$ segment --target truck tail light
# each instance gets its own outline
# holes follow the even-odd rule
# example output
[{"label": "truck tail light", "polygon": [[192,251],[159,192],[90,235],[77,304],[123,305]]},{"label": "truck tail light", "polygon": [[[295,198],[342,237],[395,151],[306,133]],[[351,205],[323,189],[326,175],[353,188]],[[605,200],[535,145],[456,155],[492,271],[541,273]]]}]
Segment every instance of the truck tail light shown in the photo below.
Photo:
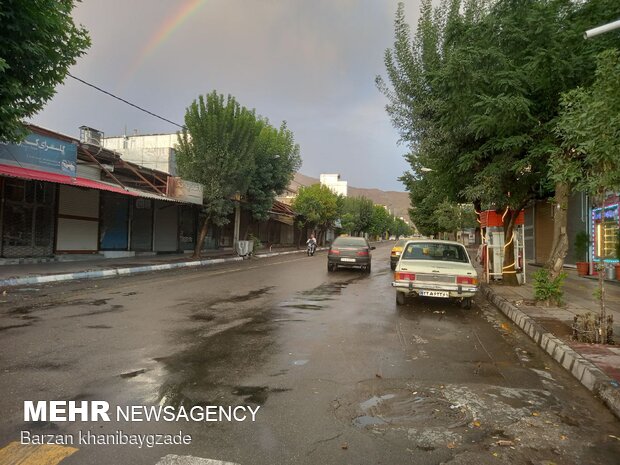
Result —
[{"label": "truck tail light", "polygon": [[477,278],[469,276],[457,276],[456,280],[457,284],[462,284],[477,285],[478,281]]},{"label": "truck tail light", "polygon": [[415,274],[412,273],[396,272],[394,274],[394,279],[397,281],[415,281]]}]

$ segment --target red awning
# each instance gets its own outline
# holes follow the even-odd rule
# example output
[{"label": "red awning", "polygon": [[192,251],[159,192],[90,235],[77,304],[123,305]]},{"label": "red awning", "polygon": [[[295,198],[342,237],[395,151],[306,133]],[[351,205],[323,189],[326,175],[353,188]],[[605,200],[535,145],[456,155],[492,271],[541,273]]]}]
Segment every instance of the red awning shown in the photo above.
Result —
[{"label": "red awning", "polygon": [[88,188],[108,191],[131,196],[138,196],[137,193],[127,191],[119,186],[84,178],[73,178],[69,176],[46,172],[19,167],[8,165],[0,164],[0,175],[13,177],[30,180],[37,180]]}]

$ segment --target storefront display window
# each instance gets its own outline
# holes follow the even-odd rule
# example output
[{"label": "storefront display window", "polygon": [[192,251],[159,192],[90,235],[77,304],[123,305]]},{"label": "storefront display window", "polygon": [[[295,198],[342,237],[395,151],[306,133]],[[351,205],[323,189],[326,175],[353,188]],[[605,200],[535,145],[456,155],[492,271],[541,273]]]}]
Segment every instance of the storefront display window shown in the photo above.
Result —
[{"label": "storefront display window", "polygon": [[618,240],[618,233],[620,222],[620,207],[615,197],[616,203],[609,203],[603,207],[596,208],[592,210],[592,252],[595,260],[603,259],[607,262],[616,262],[620,257],[616,257],[616,243]]}]

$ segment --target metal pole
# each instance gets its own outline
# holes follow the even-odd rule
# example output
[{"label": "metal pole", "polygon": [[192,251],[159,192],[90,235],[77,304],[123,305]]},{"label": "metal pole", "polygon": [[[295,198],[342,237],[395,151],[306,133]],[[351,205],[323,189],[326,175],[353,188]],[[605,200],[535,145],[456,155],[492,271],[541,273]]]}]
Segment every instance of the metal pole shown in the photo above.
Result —
[{"label": "metal pole", "polygon": [[585,40],[601,34],[620,28],[620,19],[613,22],[585,31],[584,36]]}]

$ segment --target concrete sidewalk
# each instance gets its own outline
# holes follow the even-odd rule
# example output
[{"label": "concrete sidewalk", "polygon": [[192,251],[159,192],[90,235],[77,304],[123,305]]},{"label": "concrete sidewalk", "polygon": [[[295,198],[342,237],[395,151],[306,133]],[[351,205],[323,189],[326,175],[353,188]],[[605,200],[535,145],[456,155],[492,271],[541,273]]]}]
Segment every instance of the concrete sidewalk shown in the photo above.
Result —
[{"label": "concrete sidewalk", "polygon": [[[482,285],[482,291],[485,296],[523,330],[544,350],[598,397],[620,418],[620,347],[615,345],[603,345],[580,343],[572,340],[572,324],[575,315],[590,312],[599,313],[599,303],[593,295],[599,281],[578,276],[575,270],[566,270],[568,276],[564,285],[564,307],[544,307],[535,305],[531,275],[525,285],[516,287],[499,284]],[[620,341],[620,286],[616,283],[606,282],[606,310],[614,316],[614,337],[616,342]]]},{"label": "concrete sidewalk", "polygon": [[[205,266],[227,262],[244,260],[230,248],[204,251],[200,259],[193,259],[190,254],[176,254],[142,255],[130,257],[109,259],[98,257],[69,261],[58,261],[42,263],[7,265],[0,266],[0,288],[24,285],[40,284],[50,282],[56,282],[107,277],[188,267]],[[305,248],[300,250],[295,247],[274,247],[270,249],[260,249],[255,252],[255,257],[265,257],[292,253],[305,252]]]}]

